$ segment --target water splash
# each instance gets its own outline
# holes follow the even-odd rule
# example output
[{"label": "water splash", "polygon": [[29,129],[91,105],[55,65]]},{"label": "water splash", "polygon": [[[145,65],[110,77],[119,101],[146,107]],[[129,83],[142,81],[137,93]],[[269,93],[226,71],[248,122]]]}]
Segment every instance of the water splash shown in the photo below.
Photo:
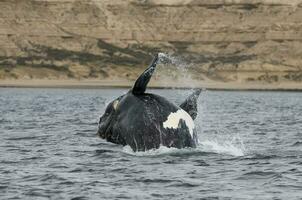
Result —
[{"label": "water splash", "polygon": [[201,141],[199,146],[200,150],[201,150],[205,152],[212,152],[220,154],[226,154],[238,157],[239,156],[244,156],[245,154],[245,150],[244,146],[242,146],[240,147],[234,144],[230,141],[224,141],[223,143],[218,141],[214,139],[215,140],[207,140]]},{"label": "water splash", "polygon": [[[175,56],[170,54],[164,53],[159,53],[159,63],[164,65],[172,67],[171,71],[172,70],[178,74],[178,78],[186,79],[190,79],[192,78],[190,72],[189,74],[189,69],[191,66],[192,65],[186,62],[180,57]],[[170,73],[172,72],[170,71],[169,71]]]},{"label": "water splash", "polygon": [[209,102],[206,100],[210,98],[209,95],[210,91],[203,91],[200,96],[198,102],[198,113],[197,117],[194,122],[195,122],[196,127],[198,134],[200,143],[200,147],[202,151],[218,153],[219,154],[226,154],[234,156],[245,156],[249,151],[244,144],[244,138],[242,138],[241,134],[237,133],[233,131],[228,128],[224,117],[218,119],[216,115],[214,119],[211,115],[213,108],[209,108]]},{"label": "water splash", "polygon": [[136,152],[132,150],[132,148],[128,145],[123,147],[122,152],[130,155],[142,157],[148,156],[152,156],[167,155],[177,153],[187,153],[193,150],[190,148],[181,149],[173,148],[169,148],[165,146],[161,146],[157,149],[152,149],[145,151]]},{"label": "water splash", "polygon": [[[202,139],[204,140],[199,139],[200,143],[196,149],[189,148],[185,149],[170,148],[162,146],[158,149],[153,149],[143,152],[134,152],[130,146],[126,146],[122,149],[124,153],[136,156],[155,156],[169,154],[173,154],[177,153],[183,154],[200,152],[201,153],[210,152],[220,154],[224,154],[234,156],[245,156],[245,148],[240,137],[226,138],[219,139],[219,138],[215,136],[208,135]],[[163,53],[159,53],[159,68],[155,74],[155,77],[160,80],[163,85],[168,87],[172,80],[174,85],[190,86],[190,88],[195,88],[196,86],[192,80],[192,76],[189,70],[192,66],[192,64],[187,63],[180,57],[171,54]],[[207,96],[207,92],[201,92],[201,96],[198,101],[198,107],[199,113],[195,123],[197,126],[197,131],[202,135],[204,135],[203,131],[204,117],[202,113],[208,108],[204,103],[204,100]],[[178,99],[185,99],[192,93],[192,89],[185,90],[174,90],[177,94],[178,98],[180,96],[182,97]],[[231,136],[234,134],[226,134]]]},{"label": "water splash", "polygon": [[170,87],[172,86],[177,87],[181,87],[194,88],[197,86],[195,81],[194,81],[191,73],[190,72],[191,67],[192,69],[192,64],[188,63],[182,58],[181,57],[166,53],[159,53],[159,64],[158,68],[159,68],[155,74],[156,79],[160,80],[162,85],[166,87]]},{"label": "water splash", "polygon": [[151,156],[171,155],[176,154],[192,154],[201,153],[199,154],[206,153],[213,153],[229,155],[236,157],[242,156],[246,155],[244,153],[245,150],[244,147],[239,147],[232,143],[227,141],[224,143],[219,143],[218,141],[212,140],[207,140],[200,142],[200,144],[196,147],[198,148],[186,148],[180,149],[174,148],[170,148],[163,146],[161,146],[157,149],[151,149],[146,151],[140,152],[134,152],[131,147],[127,145],[127,146],[123,147],[122,151],[123,153],[131,155],[140,157]]}]

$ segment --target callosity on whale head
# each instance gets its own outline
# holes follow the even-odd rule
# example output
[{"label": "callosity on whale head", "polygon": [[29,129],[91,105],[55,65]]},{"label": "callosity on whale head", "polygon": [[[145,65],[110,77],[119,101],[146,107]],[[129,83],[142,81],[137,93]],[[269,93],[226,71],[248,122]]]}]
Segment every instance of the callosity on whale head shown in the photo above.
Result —
[{"label": "callosity on whale head", "polygon": [[123,145],[128,145],[135,151],[143,151],[160,147],[161,145],[169,147],[181,148],[190,147],[196,147],[197,141],[197,136],[194,121],[197,115],[197,100],[201,91],[200,89],[195,90],[182,104],[178,106],[164,98],[158,95],[145,92],[148,83],[155,69],[159,59],[156,55],[151,64],[139,77],[130,91],[114,100],[108,105],[104,113],[99,120],[98,135],[102,138],[110,142]]}]

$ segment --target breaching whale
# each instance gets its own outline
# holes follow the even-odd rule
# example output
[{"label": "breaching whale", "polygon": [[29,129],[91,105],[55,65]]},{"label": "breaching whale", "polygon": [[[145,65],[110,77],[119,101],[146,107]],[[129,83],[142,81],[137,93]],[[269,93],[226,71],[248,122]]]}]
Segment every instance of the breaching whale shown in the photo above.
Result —
[{"label": "breaching whale", "polygon": [[156,55],[148,68],[139,76],[131,90],[127,93],[113,100],[107,107],[104,114],[100,118],[98,128],[98,135],[102,138],[110,142],[123,145],[128,145],[135,151],[144,151],[159,148],[162,144],[162,146],[178,148],[192,147],[196,147],[198,141],[194,121],[197,115],[197,100],[201,91],[200,89],[196,89],[182,104],[178,106],[161,96],[145,92],[147,86],[159,60],[158,55]]}]

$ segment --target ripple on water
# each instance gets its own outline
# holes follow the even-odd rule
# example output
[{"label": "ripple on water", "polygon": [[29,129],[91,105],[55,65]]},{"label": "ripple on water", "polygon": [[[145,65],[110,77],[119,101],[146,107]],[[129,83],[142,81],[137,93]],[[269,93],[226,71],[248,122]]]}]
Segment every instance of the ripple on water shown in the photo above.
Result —
[{"label": "ripple on water", "polygon": [[23,140],[21,141],[26,140],[33,140],[38,138],[40,137],[34,136],[31,136],[27,137],[18,137],[8,138],[5,140],[13,140],[11,141],[18,140],[16,141],[21,140]]},{"label": "ripple on water", "polygon": [[276,172],[270,171],[269,172],[263,171],[251,171],[253,172],[248,172],[243,174],[243,175],[238,178],[240,179],[247,180],[252,178],[255,179],[265,179],[270,178],[281,177],[281,174]]},{"label": "ripple on water", "polygon": [[[302,115],[298,114],[302,107],[302,93],[291,93],[233,92],[211,91],[203,92],[199,102],[199,114],[196,121],[200,143],[196,149],[176,149],[163,147],[145,152],[133,152],[130,147],[123,147],[109,143],[96,137],[97,124],[100,114],[104,112],[105,104],[128,90],[115,90],[107,89],[91,90],[33,89],[0,89],[0,181],[0,199],[171,199],[258,199],[299,199],[301,188],[301,127]],[[188,95],[182,95],[185,91],[162,90],[151,91],[181,103]]]},{"label": "ripple on water", "polygon": [[294,143],[293,142],[292,146],[302,146],[302,141],[298,141]]}]

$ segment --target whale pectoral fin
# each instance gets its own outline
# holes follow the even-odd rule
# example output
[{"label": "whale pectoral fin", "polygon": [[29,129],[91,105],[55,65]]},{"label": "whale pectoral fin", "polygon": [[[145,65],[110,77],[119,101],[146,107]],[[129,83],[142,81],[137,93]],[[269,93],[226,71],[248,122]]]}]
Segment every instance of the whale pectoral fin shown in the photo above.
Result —
[{"label": "whale pectoral fin", "polygon": [[153,73],[156,67],[158,60],[159,60],[158,55],[155,55],[155,56],[152,62],[149,66],[139,77],[136,81],[132,89],[132,93],[136,95],[141,94],[143,94],[145,92],[147,85],[148,84]]},{"label": "whale pectoral fin", "polygon": [[201,92],[201,89],[197,89],[180,105],[180,109],[181,108],[187,112],[192,118],[194,120],[197,116],[197,100]]}]

